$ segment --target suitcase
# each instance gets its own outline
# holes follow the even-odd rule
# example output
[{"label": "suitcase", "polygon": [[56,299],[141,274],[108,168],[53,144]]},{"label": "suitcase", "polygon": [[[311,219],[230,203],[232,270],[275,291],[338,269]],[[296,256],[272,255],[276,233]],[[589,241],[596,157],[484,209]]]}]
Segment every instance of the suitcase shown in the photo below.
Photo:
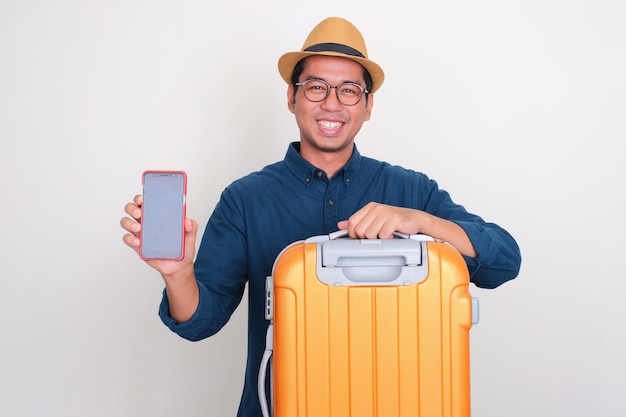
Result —
[{"label": "suitcase", "polygon": [[394,239],[352,240],[342,231],[290,244],[276,259],[271,277],[267,279],[266,317],[271,321],[267,334],[267,346],[259,374],[259,397],[264,417],[270,415],[265,391],[266,371],[271,361],[270,383],[273,417],[470,417],[469,329],[478,321],[478,301],[469,294],[469,273],[460,252],[448,244],[423,235],[397,235]]}]

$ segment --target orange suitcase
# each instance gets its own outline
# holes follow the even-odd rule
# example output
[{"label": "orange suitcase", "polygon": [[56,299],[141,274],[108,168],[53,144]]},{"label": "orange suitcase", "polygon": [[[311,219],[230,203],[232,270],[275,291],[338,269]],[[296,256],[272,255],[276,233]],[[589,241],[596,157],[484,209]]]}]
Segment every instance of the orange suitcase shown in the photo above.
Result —
[{"label": "orange suitcase", "polygon": [[272,276],[267,279],[267,318],[272,321],[268,329],[267,347],[259,375],[259,396],[264,417],[270,415],[265,392],[267,362],[272,362],[270,376],[272,416],[281,417],[470,417],[469,329],[478,322],[478,301],[469,294],[469,274],[463,258],[452,246],[423,235],[397,235],[397,239],[377,240],[344,239],[345,231],[330,235],[319,236],[290,245],[277,257]]}]

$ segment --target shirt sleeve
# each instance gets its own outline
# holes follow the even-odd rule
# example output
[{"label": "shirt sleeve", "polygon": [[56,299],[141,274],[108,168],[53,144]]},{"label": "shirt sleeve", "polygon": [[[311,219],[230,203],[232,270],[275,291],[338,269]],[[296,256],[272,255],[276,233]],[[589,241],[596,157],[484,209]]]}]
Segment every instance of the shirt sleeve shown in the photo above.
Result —
[{"label": "shirt sleeve", "polygon": [[514,278],[518,275],[521,264],[521,255],[519,247],[513,237],[505,230],[496,224],[479,221],[472,222],[466,221],[456,221],[466,232],[478,254],[477,258],[464,257],[470,272],[470,280],[479,287],[493,289]]},{"label": "shirt sleeve", "polygon": [[185,323],[178,323],[170,314],[168,299],[164,290],[158,314],[166,326],[183,338],[194,341],[201,340],[218,332],[228,321],[242,299],[247,279],[246,245],[241,207],[234,193],[226,189],[223,194],[208,222],[202,238],[194,265],[194,270],[199,289],[199,305],[193,316]]},{"label": "shirt sleeve", "polygon": [[493,289],[514,278],[518,275],[521,264],[521,253],[516,241],[506,230],[494,223],[487,223],[480,217],[467,211],[463,206],[455,203],[447,192],[439,188],[436,182],[424,176],[417,176],[418,201],[423,200],[421,209],[434,215],[454,222],[464,229],[478,254],[476,258],[464,257],[470,273],[470,280],[479,287]]}]

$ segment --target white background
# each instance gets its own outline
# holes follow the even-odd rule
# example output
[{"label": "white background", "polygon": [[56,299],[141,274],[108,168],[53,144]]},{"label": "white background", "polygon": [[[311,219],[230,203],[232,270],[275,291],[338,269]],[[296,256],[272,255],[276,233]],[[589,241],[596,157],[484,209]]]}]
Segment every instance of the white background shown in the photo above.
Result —
[{"label": "white background", "polygon": [[289,142],[298,138],[296,125],[286,106],[286,87],[275,67],[281,53],[299,49],[312,26],[329,15],[344,16],[356,24],[366,37],[370,56],[382,66],[388,78],[376,96],[373,116],[356,139],[362,154],[426,172],[466,208],[509,229],[522,248],[523,264],[519,278],[495,290],[470,289],[481,301],[481,322],[472,329],[472,407],[474,417],[581,416],[619,417],[626,415],[624,271],[625,151],[626,3],[621,0],[331,1],[301,3],[290,0],[179,1],[99,0],[0,0],[0,281],[0,417],[83,416],[234,416],[242,386],[245,355],[245,305],[239,309],[227,327],[215,337],[194,344],[177,337],[162,325],[156,314],[163,286],[160,276],[123,245],[120,224],[124,204],[141,191],[140,174],[146,168],[185,169],[189,175],[188,214],[204,226],[223,188],[235,179],[282,158]]}]

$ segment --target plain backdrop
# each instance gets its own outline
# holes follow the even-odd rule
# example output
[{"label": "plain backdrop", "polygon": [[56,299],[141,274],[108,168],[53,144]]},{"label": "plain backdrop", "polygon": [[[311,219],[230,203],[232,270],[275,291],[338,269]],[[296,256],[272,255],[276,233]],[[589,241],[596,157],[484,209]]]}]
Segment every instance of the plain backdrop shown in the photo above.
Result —
[{"label": "plain backdrop", "polygon": [[276,71],[280,54],[299,49],[312,27],[327,16],[343,16],[356,24],[365,36],[370,56],[386,71],[386,81],[376,95],[372,120],[366,123],[356,141],[362,154],[428,173],[462,205],[512,232],[523,251],[521,276],[495,290],[470,289],[481,302],[481,322],[471,329],[472,411],[476,417],[580,416],[620,417],[626,415],[626,366],[624,242],[625,181],[626,3],[621,0],[535,0],[351,1],[235,0],[230,2],[141,0],[0,0],[0,295],[0,417],[76,416],[81,417],[235,416],[242,387],[245,356],[246,305],[240,307],[228,325],[215,337],[195,343],[182,340],[160,323],[157,312],[163,286],[161,277],[122,243],[123,205],[141,190],[140,173],[145,169],[184,169],[189,175],[188,214],[204,227],[222,190],[233,180],[282,158],[289,142],[298,139],[296,124],[286,106],[286,86]]}]

